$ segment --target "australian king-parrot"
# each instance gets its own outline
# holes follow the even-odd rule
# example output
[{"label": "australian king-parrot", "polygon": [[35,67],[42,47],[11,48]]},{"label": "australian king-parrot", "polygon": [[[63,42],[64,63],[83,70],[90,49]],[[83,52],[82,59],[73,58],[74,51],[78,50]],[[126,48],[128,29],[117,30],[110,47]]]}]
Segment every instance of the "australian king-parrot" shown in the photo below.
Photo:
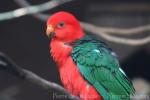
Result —
[{"label": "australian king-parrot", "polygon": [[134,95],[135,90],[131,82],[128,78],[123,70],[122,70],[116,57],[110,48],[103,42],[98,39],[94,36],[86,34],[84,32],[80,25],[79,21],[70,13],[63,11],[62,11],[55,13],[48,18],[47,24],[46,35],[50,38],[50,52],[54,60],[58,66],[59,71],[61,80],[65,88],[73,95],[78,96],[83,100],[130,100],[131,95]]}]

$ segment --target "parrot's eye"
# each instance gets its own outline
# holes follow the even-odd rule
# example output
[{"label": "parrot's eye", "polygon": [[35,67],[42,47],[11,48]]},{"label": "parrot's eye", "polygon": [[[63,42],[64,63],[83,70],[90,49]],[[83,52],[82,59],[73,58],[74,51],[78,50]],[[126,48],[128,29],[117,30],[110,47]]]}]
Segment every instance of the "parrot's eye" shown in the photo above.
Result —
[{"label": "parrot's eye", "polygon": [[59,28],[63,28],[65,25],[65,23],[63,22],[59,22],[61,23],[58,23],[57,27]]}]

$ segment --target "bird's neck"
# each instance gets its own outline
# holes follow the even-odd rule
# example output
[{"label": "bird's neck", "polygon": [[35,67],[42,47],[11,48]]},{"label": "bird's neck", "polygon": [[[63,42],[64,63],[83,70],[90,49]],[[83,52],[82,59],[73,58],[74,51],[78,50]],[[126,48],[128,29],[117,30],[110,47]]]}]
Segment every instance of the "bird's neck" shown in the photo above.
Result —
[{"label": "bird's neck", "polygon": [[65,45],[65,43],[57,40],[52,40],[50,44],[50,49],[51,47],[50,52],[51,54],[56,63],[59,64],[59,65],[64,63],[65,59],[67,59],[69,56],[72,50],[72,47],[68,45]]},{"label": "bird's neck", "polygon": [[[56,39],[52,39],[50,45],[50,49],[51,47],[50,52],[53,58],[58,65],[61,65],[66,62],[64,61],[69,58],[71,54],[73,48],[73,44],[72,43],[74,42],[64,42]],[[73,41],[75,41],[85,36],[83,33],[82,35],[78,36],[79,37],[75,40]]]}]

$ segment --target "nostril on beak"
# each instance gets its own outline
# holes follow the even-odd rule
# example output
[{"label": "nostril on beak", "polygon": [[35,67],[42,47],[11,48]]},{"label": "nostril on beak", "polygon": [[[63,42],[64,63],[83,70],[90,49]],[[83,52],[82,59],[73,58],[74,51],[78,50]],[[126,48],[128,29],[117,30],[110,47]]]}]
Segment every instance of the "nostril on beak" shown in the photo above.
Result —
[{"label": "nostril on beak", "polygon": [[46,35],[49,37],[50,34],[54,32],[54,29],[52,25],[48,25],[46,31]]}]

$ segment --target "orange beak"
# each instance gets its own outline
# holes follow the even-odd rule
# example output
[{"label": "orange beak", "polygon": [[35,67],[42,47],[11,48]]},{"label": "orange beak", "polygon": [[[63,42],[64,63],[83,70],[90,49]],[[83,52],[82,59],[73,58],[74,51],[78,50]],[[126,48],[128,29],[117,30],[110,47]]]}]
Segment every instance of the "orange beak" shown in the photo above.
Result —
[{"label": "orange beak", "polygon": [[49,38],[50,37],[53,35],[54,35],[54,31],[55,31],[53,26],[52,25],[48,25],[46,30],[46,34]]}]

